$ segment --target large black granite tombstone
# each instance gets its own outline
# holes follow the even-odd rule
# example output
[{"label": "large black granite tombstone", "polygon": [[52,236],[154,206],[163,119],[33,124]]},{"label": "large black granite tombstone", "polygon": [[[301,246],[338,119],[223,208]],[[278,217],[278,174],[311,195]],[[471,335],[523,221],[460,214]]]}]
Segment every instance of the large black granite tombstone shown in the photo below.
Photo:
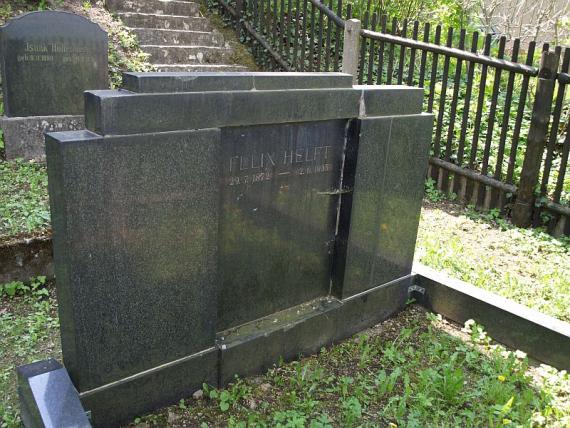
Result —
[{"label": "large black granite tombstone", "polygon": [[81,16],[66,12],[46,11],[28,13],[13,19],[0,28],[0,67],[2,78],[5,116],[2,121],[6,142],[6,153],[8,158],[20,157],[42,159],[44,155],[43,142],[43,132],[79,129],[83,126],[82,116],[84,107],[83,92],[88,89],[103,89],[108,87],[107,34],[96,24]]},{"label": "large black granite tombstone", "polygon": [[[54,247],[64,362],[86,408],[91,411],[95,425],[112,425],[191,393],[203,383],[224,384],[236,374],[244,375],[262,370],[279,359],[314,351],[389,316],[401,308],[406,300],[431,130],[432,115],[421,115],[422,89],[398,87],[352,87],[350,76],[339,74],[254,74],[127,76],[130,91],[93,91],[86,95],[86,131],[50,134],[46,145],[54,232]],[[189,81],[206,81],[204,91]],[[268,86],[262,90],[254,84],[265,80]],[[152,88],[168,89],[171,93],[153,92]]]}]

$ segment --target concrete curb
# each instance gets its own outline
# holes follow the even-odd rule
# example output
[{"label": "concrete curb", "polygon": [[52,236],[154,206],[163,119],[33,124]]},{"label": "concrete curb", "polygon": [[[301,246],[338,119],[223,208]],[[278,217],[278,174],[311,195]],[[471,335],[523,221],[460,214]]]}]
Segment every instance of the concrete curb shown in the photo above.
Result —
[{"label": "concrete curb", "polygon": [[530,357],[559,369],[570,370],[570,324],[524,306],[510,300],[448,276],[422,265],[415,264],[412,270],[415,274],[414,283],[418,288],[412,291],[413,295],[421,305],[454,321],[463,323],[470,318],[483,325],[492,338],[512,348],[526,352]]}]

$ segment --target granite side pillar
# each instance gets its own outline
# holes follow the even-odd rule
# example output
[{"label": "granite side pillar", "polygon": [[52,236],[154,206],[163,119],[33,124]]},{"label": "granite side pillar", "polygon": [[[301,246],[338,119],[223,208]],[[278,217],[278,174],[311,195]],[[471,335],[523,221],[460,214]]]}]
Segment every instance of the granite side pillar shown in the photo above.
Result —
[{"label": "granite side pillar", "polygon": [[338,270],[335,291],[338,296],[344,298],[411,274],[416,237],[423,194],[433,119],[433,115],[404,115],[402,116],[370,117],[359,119],[358,128],[358,153],[355,168],[355,175],[351,206],[345,208],[351,211],[345,215],[348,221],[345,225],[346,243],[346,256],[344,270]]},{"label": "granite side pillar", "polygon": [[220,130],[211,129],[195,131],[121,137],[102,137],[87,131],[48,134],[47,153],[55,264],[64,362],[76,387],[83,392],[194,354],[214,345],[217,320],[218,276],[217,257],[218,239]]}]

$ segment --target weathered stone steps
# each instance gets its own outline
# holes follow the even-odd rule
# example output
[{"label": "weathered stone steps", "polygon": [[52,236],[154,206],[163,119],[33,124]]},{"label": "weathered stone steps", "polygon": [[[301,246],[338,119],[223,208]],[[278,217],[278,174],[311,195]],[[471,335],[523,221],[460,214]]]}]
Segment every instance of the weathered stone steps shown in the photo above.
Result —
[{"label": "weathered stone steps", "polygon": [[136,35],[141,45],[189,45],[212,46],[224,46],[224,41],[223,37],[220,33],[199,31],[181,30],[138,28],[130,28]]},{"label": "weathered stone steps", "polygon": [[207,18],[201,17],[189,17],[173,15],[147,14],[145,13],[119,12],[118,16],[127,27],[134,28],[161,29],[183,30],[204,31],[211,31],[212,27]]},{"label": "weathered stone steps", "polygon": [[141,49],[150,55],[150,61],[155,64],[157,63],[166,64],[192,64],[215,63],[224,63],[228,61],[232,53],[231,49],[225,47],[205,46],[180,46],[158,45],[141,45]]},{"label": "weathered stone steps", "polygon": [[200,8],[199,4],[193,2],[176,0],[107,0],[107,6],[110,10],[124,12],[128,12],[145,13],[161,15],[174,15],[190,17],[198,17]]},{"label": "weathered stone steps", "polygon": [[233,51],[229,44],[224,41],[223,35],[213,29],[208,19],[200,16],[199,5],[193,1],[185,0],[107,0],[107,7],[116,12],[125,25],[137,36],[141,49],[149,55],[149,61],[154,64],[158,71],[247,71],[247,67],[231,64]]}]

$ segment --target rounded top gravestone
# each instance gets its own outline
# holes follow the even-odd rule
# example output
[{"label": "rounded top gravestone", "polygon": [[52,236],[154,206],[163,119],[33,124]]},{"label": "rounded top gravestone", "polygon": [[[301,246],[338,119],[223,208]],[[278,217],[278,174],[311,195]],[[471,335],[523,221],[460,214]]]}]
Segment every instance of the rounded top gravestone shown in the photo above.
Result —
[{"label": "rounded top gravestone", "polygon": [[44,11],[28,13],[13,19],[0,28],[1,62],[2,79],[4,88],[4,103],[5,115],[9,117],[62,115],[73,115],[82,114],[84,109],[83,92],[88,89],[104,89],[108,87],[108,35],[96,24],[83,17],[69,12]]}]

